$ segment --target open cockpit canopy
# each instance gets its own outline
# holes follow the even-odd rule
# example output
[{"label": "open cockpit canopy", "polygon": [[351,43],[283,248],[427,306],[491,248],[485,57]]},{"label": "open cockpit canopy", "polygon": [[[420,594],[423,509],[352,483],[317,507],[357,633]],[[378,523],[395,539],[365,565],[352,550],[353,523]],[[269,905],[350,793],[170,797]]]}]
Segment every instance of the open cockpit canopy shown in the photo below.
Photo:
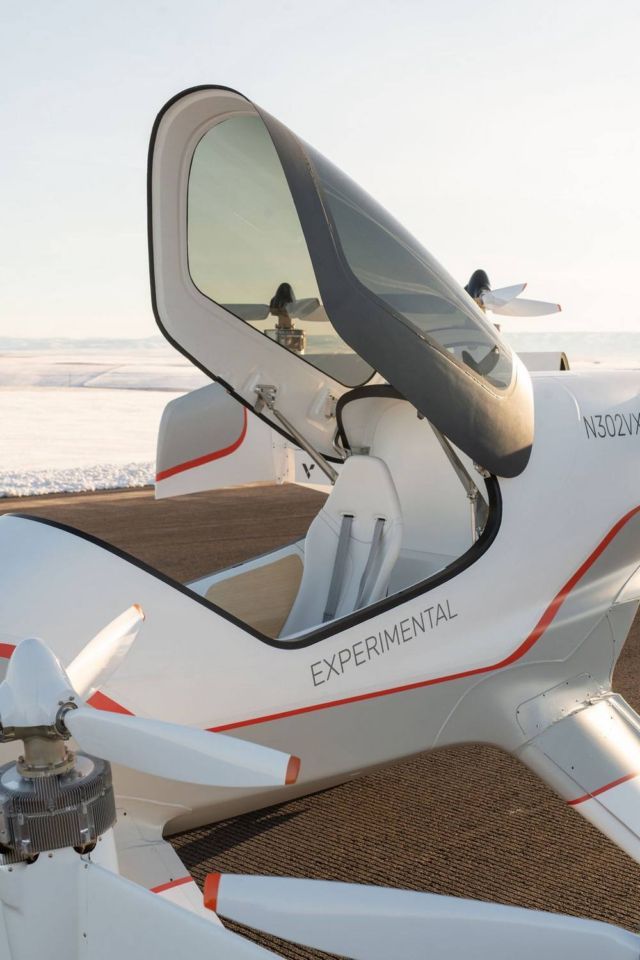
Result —
[{"label": "open cockpit canopy", "polygon": [[156,315],[163,332],[183,352],[253,408],[260,386],[275,389],[275,407],[325,456],[334,455],[335,401],[350,389],[384,378],[473,460],[494,474],[513,477],[525,469],[533,437],[532,389],[526,370],[471,298],[406,230],[351,180],[272,117],[235,91],[211,86],[185,92],[169,103],[156,120],[150,148],[149,202],[152,285]]}]

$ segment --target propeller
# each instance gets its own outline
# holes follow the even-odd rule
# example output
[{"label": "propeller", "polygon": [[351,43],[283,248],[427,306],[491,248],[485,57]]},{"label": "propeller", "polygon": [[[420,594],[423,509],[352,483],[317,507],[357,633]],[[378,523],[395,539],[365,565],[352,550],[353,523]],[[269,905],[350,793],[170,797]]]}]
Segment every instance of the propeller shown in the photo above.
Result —
[{"label": "propeller", "polygon": [[201,785],[243,788],[296,783],[300,765],[298,758],[254,743],[219,734],[165,722],[100,711],[84,706],[64,713],[63,723],[83,750],[105,759],[152,775]]},{"label": "propeller", "polygon": [[[326,322],[328,318],[321,306],[320,300],[316,297],[293,300],[286,304],[287,313],[291,320],[298,319]],[[272,313],[269,304],[261,303],[248,303],[246,304],[222,304],[225,309],[248,322],[254,322],[265,321]]]},{"label": "propeller", "polygon": [[266,320],[269,315],[269,305],[260,303],[248,303],[244,304],[226,303],[221,306],[229,312],[248,322],[252,323]]},{"label": "propeller", "polygon": [[[0,950],[0,956],[22,960],[51,955],[99,960],[116,955],[125,960],[146,956],[167,960],[183,950],[195,956],[218,956],[236,960],[268,960],[276,955],[120,876],[115,868],[113,835],[96,856],[108,869],[88,858],[101,838],[107,838],[117,818],[110,764],[112,760],[165,778],[209,785],[250,786],[294,781],[300,761],[283,753],[229,737],[162,722],[102,712],[82,703],[82,696],[96,690],[128,653],[145,616],[137,604],[113,621],[84,647],[66,671],[44,641],[30,637],[17,644],[0,687],[0,740],[23,740],[24,755],[0,768],[0,822],[3,855],[29,869],[25,873],[10,867],[0,888]],[[1,907],[7,903],[16,908],[8,939],[6,910]],[[82,753],[68,752],[66,741],[72,733]],[[56,851],[54,867],[47,866]]]},{"label": "propeller", "polygon": [[486,288],[481,294],[481,298],[485,306],[493,306],[500,307],[505,305],[520,295],[526,289],[527,283],[522,283],[492,291]]},{"label": "propeller", "polygon": [[475,270],[465,287],[466,292],[477,302],[482,309],[503,316],[533,317],[547,315],[561,311],[561,306],[556,303],[525,299],[519,296],[528,284],[523,283],[493,290],[491,288],[488,276],[484,270]]},{"label": "propeller", "polygon": [[357,960],[386,960],[390,957],[400,957],[404,960],[455,960],[511,960],[517,956],[519,960],[583,960],[629,960],[638,956],[640,937],[616,927],[595,921],[431,894],[333,882],[253,876],[210,874],[205,880],[204,905],[227,918],[287,940]]},{"label": "propeller", "polygon": [[160,777],[208,786],[255,787],[295,783],[301,762],[297,758],[273,749],[232,737],[161,721],[100,711],[82,702],[84,696],[93,691],[116,669],[131,646],[145,615],[137,605],[125,612],[89,642],[71,664],[67,673],[51,650],[40,639],[26,639],[19,643],[10,660],[5,679],[0,686],[0,723],[3,740],[23,739],[25,743],[24,769],[67,765],[69,756],[64,743],[71,733],[81,750],[100,758]]},{"label": "propeller", "polygon": [[134,604],[102,630],[88,643],[67,668],[67,675],[78,696],[88,700],[108,679],[115,672],[133,644],[144,618],[144,612],[138,604]]},{"label": "propeller", "polygon": [[534,317],[548,315],[554,313],[561,312],[561,305],[547,302],[522,298],[518,298],[510,301],[502,305],[487,307],[494,313],[505,316],[528,317]]}]

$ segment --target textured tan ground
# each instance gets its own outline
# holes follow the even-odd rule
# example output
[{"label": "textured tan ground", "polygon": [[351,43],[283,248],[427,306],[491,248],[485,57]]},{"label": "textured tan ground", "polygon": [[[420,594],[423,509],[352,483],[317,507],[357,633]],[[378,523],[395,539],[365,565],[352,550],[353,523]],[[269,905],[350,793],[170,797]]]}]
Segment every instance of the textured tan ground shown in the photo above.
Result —
[{"label": "textured tan ground", "polygon": [[[511,757],[489,747],[473,746],[438,752],[394,767],[327,792],[177,836],[172,842],[198,882],[211,870],[307,876],[384,884],[498,901],[602,919],[634,929],[640,929],[640,869]],[[150,491],[48,497],[0,502],[0,511],[34,512],[73,525],[104,538],[182,581],[257,554],[304,533],[323,497],[295,487],[252,487],[155,503]],[[640,621],[636,621],[616,672],[615,687],[640,711]],[[317,955],[297,947],[281,946],[288,957],[305,958]]]}]

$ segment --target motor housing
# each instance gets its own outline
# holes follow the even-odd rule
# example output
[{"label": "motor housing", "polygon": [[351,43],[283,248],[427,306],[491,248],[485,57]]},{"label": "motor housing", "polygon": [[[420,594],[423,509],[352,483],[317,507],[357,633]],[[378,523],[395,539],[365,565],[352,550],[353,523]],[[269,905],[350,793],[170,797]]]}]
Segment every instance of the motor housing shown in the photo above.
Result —
[{"label": "motor housing", "polygon": [[7,764],[0,768],[0,844],[6,857],[11,860],[29,860],[41,852],[72,847],[83,853],[90,850],[100,836],[116,822],[116,811],[110,763],[84,754],[75,754],[70,770],[54,775],[27,777],[20,769],[20,761]]}]

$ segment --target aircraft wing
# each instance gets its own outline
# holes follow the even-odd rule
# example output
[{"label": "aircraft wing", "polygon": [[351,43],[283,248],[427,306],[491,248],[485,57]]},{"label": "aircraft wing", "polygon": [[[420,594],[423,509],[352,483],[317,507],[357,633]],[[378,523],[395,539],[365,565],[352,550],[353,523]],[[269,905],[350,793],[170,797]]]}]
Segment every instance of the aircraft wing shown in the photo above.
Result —
[{"label": "aircraft wing", "polygon": [[518,757],[555,790],[575,810],[581,814],[634,859],[640,863],[640,718],[619,694],[610,694],[590,703],[547,727],[517,752]]},{"label": "aircraft wing", "polygon": [[127,810],[127,817],[120,814],[114,830],[117,848],[119,869],[122,876],[156,894],[163,899],[182,907],[208,920],[220,923],[215,913],[205,909],[199,888],[171,845],[162,836],[160,825],[148,824],[137,818],[135,806]]},{"label": "aircraft wing", "polygon": [[85,932],[86,941],[81,940],[82,948],[77,954],[90,960],[111,960],[116,957],[126,960],[136,960],[142,956],[162,960],[174,960],[179,956],[202,957],[223,957],[232,960],[275,960],[275,954],[219,926],[180,910],[176,906],[149,895],[148,891],[116,874],[90,863],[81,875],[82,882],[79,915],[79,929]]}]

